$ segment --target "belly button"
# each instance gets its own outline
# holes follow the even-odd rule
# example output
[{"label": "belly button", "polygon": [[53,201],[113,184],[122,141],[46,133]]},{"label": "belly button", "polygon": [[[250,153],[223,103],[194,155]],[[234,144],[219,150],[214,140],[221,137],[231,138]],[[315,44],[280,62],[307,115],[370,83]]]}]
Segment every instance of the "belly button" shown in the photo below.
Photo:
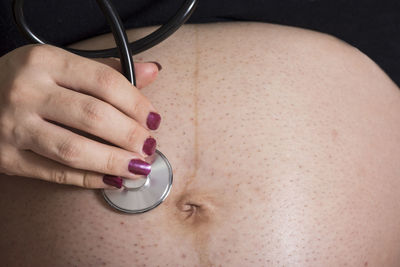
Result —
[{"label": "belly button", "polygon": [[199,206],[195,204],[189,203],[185,203],[187,204],[183,204],[183,206],[181,210],[185,215],[185,220],[186,220],[193,216],[196,216],[197,211],[198,213]]},{"label": "belly button", "polygon": [[214,215],[214,209],[212,203],[208,200],[203,197],[199,196],[194,196],[190,194],[185,194],[176,202],[176,206],[180,212],[179,213],[182,220],[188,223],[195,224],[202,224],[207,223],[211,221]]}]

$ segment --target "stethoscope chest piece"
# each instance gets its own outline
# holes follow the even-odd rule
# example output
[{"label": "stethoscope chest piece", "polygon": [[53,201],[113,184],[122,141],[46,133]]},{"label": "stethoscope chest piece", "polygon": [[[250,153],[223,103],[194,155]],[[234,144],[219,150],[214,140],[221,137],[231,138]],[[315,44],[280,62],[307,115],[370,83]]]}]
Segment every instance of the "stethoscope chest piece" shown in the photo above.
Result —
[{"label": "stethoscope chest piece", "polygon": [[133,214],[146,212],[156,207],[164,201],[168,195],[172,186],[173,179],[173,175],[171,166],[167,159],[160,151],[156,150],[156,151],[151,160],[151,173],[145,178],[137,180],[125,179],[123,188],[119,190],[103,190],[103,195],[105,199],[111,206],[120,211]]}]

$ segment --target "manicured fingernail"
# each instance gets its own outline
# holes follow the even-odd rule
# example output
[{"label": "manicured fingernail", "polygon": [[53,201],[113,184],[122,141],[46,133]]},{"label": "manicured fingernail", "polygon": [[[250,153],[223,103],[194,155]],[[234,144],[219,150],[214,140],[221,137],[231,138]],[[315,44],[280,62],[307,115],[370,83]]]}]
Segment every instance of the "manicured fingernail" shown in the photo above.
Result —
[{"label": "manicured fingernail", "polygon": [[131,173],[139,175],[148,175],[151,171],[151,165],[150,165],[146,162],[139,159],[132,159],[129,164],[128,169]]},{"label": "manicured fingernail", "polygon": [[147,118],[147,125],[150,130],[156,130],[159,126],[161,121],[161,117],[158,113],[152,112],[150,112]]},{"label": "manicured fingernail", "polygon": [[161,64],[155,61],[150,61],[150,63],[152,63],[156,65],[158,69],[159,72],[160,70],[161,72],[162,68]]},{"label": "manicured fingernail", "polygon": [[121,177],[108,175],[104,175],[103,177],[103,181],[105,184],[113,186],[119,189],[123,186],[122,185],[123,181]]},{"label": "manicured fingernail", "polygon": [[143,146],[143,152],[150,156],[150,155],[154,154],[156,147],[156,140],[154,138],[150,137],[146,139]]}]

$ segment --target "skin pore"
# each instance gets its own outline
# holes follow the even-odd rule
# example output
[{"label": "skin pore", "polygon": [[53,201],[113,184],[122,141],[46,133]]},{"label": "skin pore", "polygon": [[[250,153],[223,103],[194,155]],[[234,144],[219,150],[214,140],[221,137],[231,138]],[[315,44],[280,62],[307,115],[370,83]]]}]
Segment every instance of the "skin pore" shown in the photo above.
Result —
[{"label": "skin pore", "polygon": [[[106,204],[99,191],[54,184],[32,179],[0,175],[0,210],[2,214],[0,240],[1,265],[10,266],[148,266],[397,266],[400,261],[400,90],[371,60],[356,49],[328,35],[289,27],[255,23],[225,23],[223,24],[187,25],[160,45],[135,57],[137,61],[159,61],[163,68],[155,82],[142,90],[164,119],[155,134],[159,150],[167,156],[173,168],[174,182],[171,193],[164,203],[150,212],[140,215],[128,215],[117,212]],[[75,47],[94,49],[113,46],[113,39],[108,35],[83,42]],[[136,39],[154,28],[129,31],[130,40]]]}]

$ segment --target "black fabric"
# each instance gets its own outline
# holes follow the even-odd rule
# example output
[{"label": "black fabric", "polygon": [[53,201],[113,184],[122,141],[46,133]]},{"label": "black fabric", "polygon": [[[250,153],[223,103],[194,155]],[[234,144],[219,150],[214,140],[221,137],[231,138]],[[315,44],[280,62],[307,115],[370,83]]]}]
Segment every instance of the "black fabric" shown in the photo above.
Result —
[{"label": "black fabric", "polygon": [[[260,21],[294,26],[311,29],[331,34],[345,41],[358,48],[365,53],[381,66],[398,85],[400,84],[400,1],[396,0],[300,0],[199,0],[199,6],[188,23],[200,23],[222,21]],[[41,36],[50,41],[59,45],[65,45],[109,31],[104,19],[94,0],[25,0],[25,13],[28,21],[34,30]],[[131,28],[160,24],[164,23],[182,4],[184,0],[153,0],[113,0],[126,27]],[[12,0],[0,0],[0,56],[26,43],[16,28],[12,20],[11,5]]]}]

